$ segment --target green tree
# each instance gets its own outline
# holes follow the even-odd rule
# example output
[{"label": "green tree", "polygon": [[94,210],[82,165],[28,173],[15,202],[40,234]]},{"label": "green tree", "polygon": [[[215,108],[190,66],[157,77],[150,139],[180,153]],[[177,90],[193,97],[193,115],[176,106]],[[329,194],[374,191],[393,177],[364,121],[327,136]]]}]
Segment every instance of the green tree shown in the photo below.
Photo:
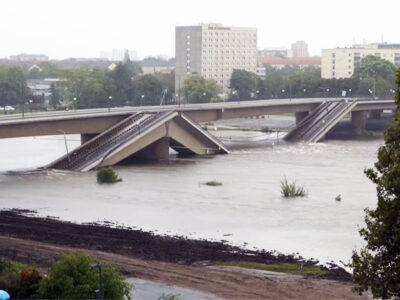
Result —
[{"label": "green tree", "polygon": [[[352,257],[353,277],[357,284],[356,291],[362,293],[370,288],[374,297],[379,298],[387,299],[395,297],[400,297],[400,114],[398,111],[395,116],[395,122],[385,130],[385,145],[379,148],[378,155],[378,162],[375,163],[375,169],[369,169],[365,171],[368,178],[377,185],[377,192],[378,200],[376,209],[366,209],[366,216],[365,216],[366,228],[360,229],[360,234],[367,243],[359,252],[354,251]],[[398,87],[397,91],[396,100],[397,106],[400,107],[400,70],[398,70],[396,83]]]},{"label": "green tree", "polygon": [[22,105],[25,101],[29,92],[27,86],[25,77],[21,69],[17,67],[0,66],[0,106],[11,105]]},{"label": "green tree", "polygon": [[256,92],[257,86],[258,76],[254,73],[243,70],[233,70],[230,81],[230,87],[235,91],[236,91],[238,97],[242,100],[246,99],[250,99],[252,95]]},{"label": "green tree", "polygon": [[60,104],[60,94],[59,90],[55,85],[53,82],[50,87],[51,94],[50,98],[50,102],[49,103],[52,108],[56,109]]},{"label": "green tree", "polygon": [[155,73],[154,76],[161,82],[163,89],[167,89],[166,99],[165,97],[164,103],[167,104],[173,101],[175,94],[175,72],[173,71],[169,73]]},{"label": "green tree", "polygon": [[371,95],[371,93],[378,95],[388,95],[391,89],[395,89],[395,85],[396,67],[390,62],[384,59],[375,56],[369,55],[362,59],[359,66],[355,71],[352,77],[358,81],[357,93],[361,95]]},{"label": "green tree", "polygon": [[155,76],[150,74],[146,74],[138,77],[135,79],[133,84],[134,90],[134,99],[135,99],[134,103],[137,105],[141,104],[142,105],[159,105],[162,97],[163,86],[160,80]]},{"label": "green tree", "polygon": [[[63,254],[60,259],[53,264],[49,271],[48,275],[41,281],[39,291],[39,296],[44,299],[94,299],[94,291],[99,288],[98,270],[91,267],[91,264],[98,263],[94,258],[82,253],[76,252],[77,253]],[[122,275],[113,267],[107,264],[102,263],[103,299],[124,299],[124,297],[131,299],[130,295],[131,285],[127,283]]]},{"label": "green tree", "polygon": [[212,79],[206,79],[200,76],[193,76],[184,80],[184,84],[183,93],[187,102],[190,103],[202,103],[211,102],[211,100],[218,98],[218,94],[221,93],[221,87]]},{"label": "green tree", "polygon": [[141,67],[137,64],[127,59],[126,61],[119,63],[113,71],[109,75],[111,79],[112,93],[115,105],[122,106],[128,104],[133,104],[134,98],[134,91],[133,82],[134,78],[138,76],[142,72]]}]

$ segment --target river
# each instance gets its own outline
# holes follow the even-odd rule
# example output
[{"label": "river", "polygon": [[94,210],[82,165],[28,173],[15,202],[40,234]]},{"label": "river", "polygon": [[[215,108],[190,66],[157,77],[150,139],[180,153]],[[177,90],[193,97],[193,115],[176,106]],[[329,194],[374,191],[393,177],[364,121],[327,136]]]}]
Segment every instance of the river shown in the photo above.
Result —
[{"label": "river", "polygon": [[[118,166],[117,171],[124,181],[113,185],[100,185],[96,183],[95,172],[80,173],[51,171],[36,174],[10,173],[5,171],[31,168],[45,165],[66,152],[63,137],[43,137],[0,140],[0,207],[5,208],[20,208],[36,210],[40,215],[57,217],[76,222],[111,221],[162,234],[177,234],[197,238],[223,240],[250,248],[273,250],[288,254],[297,252],[304,257],[318,259],[322,261],[348,262],[352,251],[363,244],[358,234],[358,225],[363,226],[364,208],[376,206],[376,188],[363,173],[364,168],[373,166],[379,145],[383,143],[382,139],[358,141],[327,141],[315,144],[293,144],[277,143],[275,134],[266,134],[258,132],[218,131],[213,133],[234,148],[233,154],[180,159],[174,158],[168,163],[141,164],[132,166]],[[303,198],[285,199],[280,195],[280,182],[285,176],[289,180],[296,180],[299,185],[304,185],[309,195]],[[68,136],[68,145],[70,149],[79,145],[79,136]],[[208,180],[219,180],[223,186],[214,187],[203,185]],[[339,203],[334,198],[340,194],[342,199]]]}]

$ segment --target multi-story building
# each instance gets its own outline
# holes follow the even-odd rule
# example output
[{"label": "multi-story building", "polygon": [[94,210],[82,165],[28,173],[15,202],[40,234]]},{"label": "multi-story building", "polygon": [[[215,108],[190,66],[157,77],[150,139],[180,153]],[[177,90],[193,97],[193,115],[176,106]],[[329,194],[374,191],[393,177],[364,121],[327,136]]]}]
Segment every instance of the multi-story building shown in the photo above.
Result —
[{"label": "multi-story building", "polygon": [[27,54],[23,53],[25,54],[14,55],[16,56],[10,56],[10,60],[15,61],[23,62],[28,61],[39,61],[37,62],[48,61],[49,59],[50,58],[46,55],[40,54]]},{"label": "multi-story building", "polygon": [[226,27],[219,24],[211,24],[201,24],[197,26],[182,26],[176,27],[175,55],[176,59],[175,64],[175,90],[178,91],[182,89],[184,84],[184,80],[192,76],[200,75],[207,79],[214,79],[222,88],[224,95],[229,92],[231,74],[234,69],[239,69],[251,72],[256,73],[257,69],[257,28]]},{"label": "multi-story building", "polygon": [[258,56],[261,57],[267,56],[270,57],[281,57],[283,58],[288,57],[288,51],[287,49],[282,47],[277,47],[279,48],[266,48],[262,50],[258,50]]},{"label": "multi-story building", "polygon": [[354,45],[350,48],[322,49],[322,55],[321,72],[322,78],[347,78],[351,77],[363,58],[369,55],[373,55],[389,61],[399,67],[400,65],[400,44],[388,44],[385,43],[381,44],[376,44]]},{"label": "multi-story building", "polygon": [[308,46],[306,42],[304,41],[296,41],[296,42],[291,44],[291,56],[294,57],[308,57],[309,55],[308,50]]}]

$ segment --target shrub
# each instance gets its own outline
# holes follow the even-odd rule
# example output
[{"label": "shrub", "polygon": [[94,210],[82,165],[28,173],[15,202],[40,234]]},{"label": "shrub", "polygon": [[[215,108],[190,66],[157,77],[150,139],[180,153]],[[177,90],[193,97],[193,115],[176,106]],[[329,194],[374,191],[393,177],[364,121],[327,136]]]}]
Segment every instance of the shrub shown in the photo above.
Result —
[{"label": "shrub", "polygon": [[305,186],[298,186],[296,185],[296,181],[294,181],[290,183],[287,180],[285,176],[283,180],[281,180],[281,193],[283,197],[288,198],[299,197],[303,197],[307,196],[307,192],[304,187]]},{"label": "shrub", "polygon": [[29,299],[34,298],[37,294],[38,289],[42,276],[35,267],[30,266],[12,262],[5,260],[0,258],[0,289],[6,290],[10,294],[11,298],[18,299]]},{"label": "shrub", "polygon": [[[39,295],[41,299],[93,299],[95,290],[99,288],[99,280],[98,269],[91,268],[91,264],[98,263],[95,259],[83,253],[75,252],[76,253],[62,254],[60,260],[56,261],[51,267],[47,276],[40,282]],[[110,265],[102,263],[102,270],[103,292],[102,299],[124,299],[125,296],[128,300],[131,300],[130,291],[132,287],[116,269]]]},{"label": "shrub", "polygon": [[118,178],[118,174],[117,173],[113,168],[109,167],[105,168],[103,168],[97,171],[97,182],[100,183],[114,183],[122,181],[122,179],[120,178]]}]

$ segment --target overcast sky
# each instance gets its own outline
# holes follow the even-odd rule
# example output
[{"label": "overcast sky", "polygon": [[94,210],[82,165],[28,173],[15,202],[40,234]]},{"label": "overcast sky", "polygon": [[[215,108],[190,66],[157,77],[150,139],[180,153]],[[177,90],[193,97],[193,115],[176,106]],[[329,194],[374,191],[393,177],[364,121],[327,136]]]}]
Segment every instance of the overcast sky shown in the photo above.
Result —
[{"label": "overcast sky", "polygon": [[162,54],[174,56],[174,26],[193,25],[209,22],[221,23],[226,26],[258,27],[258,48],[283,46],[289,48],[291,43],[297,40],[304,40],[308,43],[310,54],[320,55],[322,48],[351,46],[354,40],[358,43],[381,41],[382,35],[385,41],[393,43],[400,42],[399,18],[400,0],[272,0],[84,0],[0,0],[0,58],[21,53],[46,54],[55,59],[71,57],[99,57],[101,51],[110,51],[114,48],[136,50],[140,58],[147,56]]}]

